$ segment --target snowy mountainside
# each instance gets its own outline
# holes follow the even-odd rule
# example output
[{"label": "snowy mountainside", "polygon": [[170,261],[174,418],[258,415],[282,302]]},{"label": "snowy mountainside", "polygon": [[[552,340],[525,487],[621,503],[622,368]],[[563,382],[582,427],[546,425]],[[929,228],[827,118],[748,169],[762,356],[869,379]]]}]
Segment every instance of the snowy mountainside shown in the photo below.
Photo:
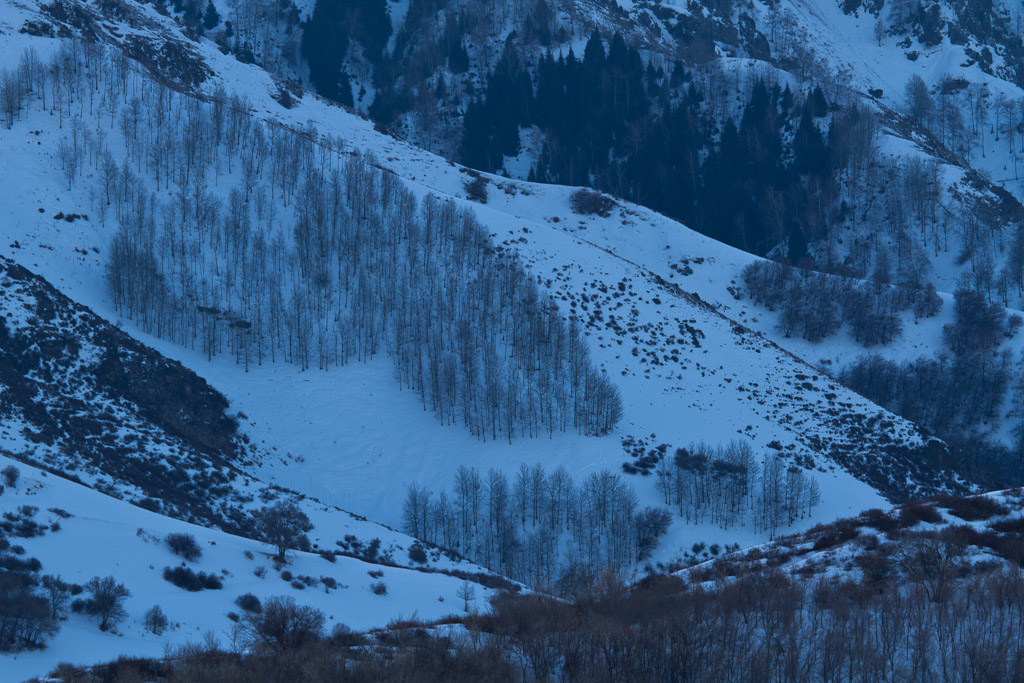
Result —
[{"label": "snowy mountainside", "polygon": [[[581,484],[603,470],[620,473],[634,505],[673,509],[659,547],[628,565],[625,578],[694,561],[695,544],[756,547],[772,537],[910,498],[977,489],[955,448],[831,379],[822,368],[858,351],[849,339],[827,349],[781,335],[773,318],[743,294],[740,271],[761,259],[705,237],[654,211],[606,196],[588,211],[576,188],[527,182],[466,169],[387,134],[360,114],[302,91],[258,66],[244,63],[146,3],[24,0],[0,13],[0,72],[39,73],[0,129],[0,202],[8,215],[0,224],[0,244],[9,260],[0,261],[0,347],[10,376],[0,375],[2,460],[21,462],[24,482],[0,495],[0,508],[14,515],[33,498],[71,511],[61,530],[24,541],[26,554],[71,580],[106,572],[91,558],[67,558],[61,536],[76,530],[84,544],[139,551],[120,563],[118,576],[134,593],[123,639],[99,633],[82,616],[73,615],[48,651],[14,659],[35,674],[60,657],[97,659],[128,650],[144,655],[207,629],[224,629],[236,588],[266,597],[285,592],[356,628],[369,628],[398,616],[440,617],[456,609],[464,575],[490,585],[503,580],[430,546],[419,561],[422,544],[392,529],[408,524],[410,486],[424,487],[437,503],[465,466],[515,477],[521,466],[563,467]],[[411,192],[414,212],[436,198],[482,225],[486,255],[520,267],[563,319],[577,322],[595,370],[619,391],[623,414],[611,432],[597,438],[569,429],[477,437],[453,416],[443,425],[380,350],[357,362],[297,365],[238,355],[235,347],[143,325],[120,310],[107,284],[123,224],[161,238],[150,255],[158,266],[193,248],[201,250],[193,272],[141,270],[187,281],[179,292],[212,293],[235,275],[222,268],[216,240],[179,248],[173,241],[177,215],[199,210],[187,192],[206,198],[197,226],[215,233],[233,215],[255,216],[258,234],[291,260],[302,229],[294,191],[278,194],[267,139],[294,141],[310,152],[291,177],[316,178],[314,164],[344,172],[364,163],[374,184]],[[766,524],[752,508],[726,519],[683,513],[686,501],[672,501],[667,480],[675,451],[700,442],[727,453],[732,442],[752,447],[754,467],[797,482],[813,479],[820,502],[805,487],[787,522]],[[273,500],[293,500],[312,519],[311,546],[337,562],[299,553],[291,571],[350,586],[322,594],[329,582],[295,585],[252,574],[267,548],[248,539],[247,513]],[[160,568],[176,562],[162,542],[163,533],[185,529],[202,540],[207,571],[227,570],[224,592],[188,594],[169,616],[184,625],[160,640],[144,634],[137,619],[148,604],[183,593],[160,578]],[[173,131],[181,120],[198,121],[229,102],[234,130],[264,125],[245,151],[217,149],[212,173],[172,176],[165,164],[189,171],[187,136]],[[950,306],[924,321],[888,352],[895,356],[939,349]],[[243,318],[184,295],[167,305],[235,330]],[[948,191],[995,195],[984,179],[950,156]],[[125,219],[111,209],[110,192],[130,187],[138,213]],[[759,67],[753,43],[729,63],[752,78]],[[43,66],[55,58],[63,78],[68,90],[52,91]],[[370,591],[371,572],[383,572],[391,589],[385,598]],[[142,156],[130,134],[133,119],[154,154]],[[535,539],[513,526],[512,539],[532,551]],[[913,145],[892,134],[883,143],[902,153]],[[485,493],[494,501],[501,480],[488,475]],[[889,126],[898,133],[905,120],[894,113]],[[246,151],[268,165],[239,161]]]},{"label": "snowy mountainside", "polygon": [[[512,66],[538,83],[544,68],[534,63],[547,51],[564,57],[571,47],[578,59],[591,31],[598,30],[607,44],[620,40],[641,54],[648,82],[658,70],[689,69],[682,86],[648,85],[647,106],[658,113],[682,98],[689,78],[699,85],[700,97],[715,102],[710,137],[718,136],[726,119],[739,120],[753,83],[759,80],[788,86],[798,98],[819,87],[833,112],[853,103],[878,119],[877,154],[865,193],[859,193],[841,178],[833,192],[832,216],[802,227],[812,233],[811,256],[821,268],[849,267],[866,276],[877,262],[902,262],[909,248],[921,273],[913,275],[951,293],[961,277],[974,279],[992,295],[1019,307],[1022,294],[1013,247],[1021,217],[1019,102],[1021,97],[1020,13],[1013,3],[945,2],[857,2],[801,1],[770,3],[622,3],[548,2],[550,34],[539,44],[531,27],[539,21],[531,12],[505,8],[480,28],[486,37],[474,42],[465,74],[426,58],[422,69],[399,70],[397,90],[411,90],[413,103],[393,122],[385,115],[383,122],[419,144],[453,158],[462,158],[459,141],[473,98],[489,97],[497,63],[510,48],[519,56]],[[523,179],[544,163],[544,122],[521,128],[521,152],[504,158],[504,171]],[[908,113],[905,86],[911,76],[920,77],[936,109],[930,121],[916,121]],[[920,181],[921,168],[937,164],[934,195],[923,204],[930,217],[924,219],[908,185]],[[445,27],[450,20],[440,11],[414,14],[414,21]],[[404,49],[428,53],[434,48],[429,30]],[[572,181],[614,189],[615,184],[593,177]],[[785,234],[776,237],[773,256],[785,257]],[[424,95],[438,78],[446,84],[443,94]],[[533,108],[551,106],[537,89]],[[832,127],[828,114],[817,126],[824,131]],[[433,69],[423,83],[420,72]],[[627,137],[618,146],[633,147]],[[727,234],[723,225],[709,227]]]},{"label": "snowy mountainside", "polygon": [[14,262],[4,259],[0,264],[0,281],[4,290],[3,317],[4,450],[26,461],[60,472],[72,472],[98,490],[136,494],[138,502],[173,515],[208,524],[232,527],[232,511],[205,507],[227,502],[207,499],[207,491],[227,486],[236,475],[235,462],[245,447],[236,437],[234,420],[226,414],[227,402],[200,378],[157,355],[132,338],[105,323]]},{"label": "snowy mountainside", "polygon": [[[407,536],[331,505],[265,483],[248,472],[264,454],[237,431],[238,414],[227,415],[227,400],[199,376],[115,328],[12,261],[0,260],[0,280],[4,293],[0,326],[0,348],[3,352],[2,452],[9,457],[158,514],[237,534],[254,536],[250,513],[274,500],[294,501],[316,525],[309,535],[313,549],[344,552],[372,561],[395,565],[479,569],[434,553],[423,564],[408,559],[408,549],[416,542]],[[366,555],[362,550],[376,539],[380,554]]]},{"label": "snowy mountainside", "polygon": [[[23,550],[22,558],[37,558],[41,564],[39,575],[57,575],[70,584],[85,584],[91,577],[112,575],[132,593],[125,605],[128,616],[114,634],[99,631],[95,618],[71,612],[45,650],[3,656],[0,680],[13,683],[52,671],[59,662],[96,663],[122,655],[161,657],[171,648],[212,638],[223,647],[231,647],[233,621],[228,615],[242,612],[234,600],[247,592],[264,601],[273,596],[290,596],[304,604],[314,604],[328,616],[328,629],[340,624],[362,631],[386,626],[392,620],[416,617],[431,620],[463,612],[465,601],[457,596],[464,579],[452,575],[370,563],[340,553],[329,560],[314,553],[295,552],[286,569],[273,561],[271,549],[261,542],[168,518],[0,455],[0,467],[15,466],[21,471],[18,483],[0,495],[5,518],[35,531],[25,536],[14,535],[8,539]],[[163,568],[181,565],[218,576],[223,588],[191,592],[173,585],[162,576]],[[173,533],[193,535],[198,542],[202,557],[187,563],[173,553],[164,538]],[[160,605],[170,624],[160,635],[145,628],[144,613],[154,605]],[[471,609],[484,609],[493,589],[477,585]],[[375,594],[371,586],[380,580],[387,588],[386,594]],[[436,567],[454,569],[456,565],[444,561]]]},{"label": "snowy mountainside", "polygon": [[[849,90],[879,111],[881,124],[880,153],[899,171],[914,163],[938,161],[940,167],[936,202],[945,234],[941,240],[908,230],[901,238],[920,244],[929,262],[927,277],[943,291],[953,291],[961,277],[984,281],[980,286],[1010,305],[1021,307],[1021,291],[1013,285],[1012,243],[1022,218],[1021,201],[1024,196],[1024,183],[1019,172],[1020,144],[1019,103],[1024,97],[1020,13],[1015,3],[935,2],[862,3],[827,0],[787,0],[770,9],[755,2],[755,14],[775,34],[773,62],[795,74],[806,71],[830,73],[824,80]],[[920,78],[934,102],[934,113],[925,120],[910,111],[906,86],[912,78]],[[850,254],[850,245],[872,239],[879,226],[854,222],[839,230],[840,254]],[[979,237],[973,234],[979,221],[989,232]],[[887,213],[879,212],[873,222],[889,220]],[[891,235],[882,234],[883,243],[896,244]],[[1009,280],[996,292],[995,280]]]},{"label": "snowy mountainside", "polygon": [[941,496],[933,500],[916,502],[886,510],[872,508],[855,517],[838,520],[761,545],[700,562],[676,573],[691,582],[712,585],[723,578],[738,576],[750,569],[777,570],[803,580],[830,579],[876,582],[879,587],[895,580],[902,574],[914,581],[927,581],[939,586],[944,582],[969,575],[974,571],[984,573],[993,569],[1018,567],[1023,557],[1020,536],[1024,503],[1020,488],[966,497]]},{"label": "snowy mountainside", "polygon": [[[717,443],[745,433],[761,448],[774,441],[797,461],[841,469],[817,473],[829,502],[849,511],[877,501],[877,494],[852,480],[843,468],[873,483],[887,495],[902,496],[957,484],[939,471],[944,446],[839,386],[758,335],[747,334],[709,306],[671,285],[672,265],[688,259],[735,263],[746,258],[647,210],[623,204],[609,219],[577,216],[570,208],[570,189],[490,177],[486,206],[466,201],[468,175],[443,160],[374,131],[371,123],[306,94],[286,110],[274,99],[279,93],[274,77],[223,55],[204,40],[191,46],[213,76],[198,89],[208,97],[218,84],[253,97],[254,114],[300,128],[312,121],[321,132],[342,137],[347,148],[373,153],[379,165],[398,174],[416,194],[434,193],[473,208],[500,244],[519,254],[567,313],[582,318],[594,357],[622,387],[626,417],[615,435],[598,440],[567,435],[512,444],[480,443],[454,428],[440,429],[424,420],[369,413],[347,379],[349,372],[382,389],[382,404],[417,405],[412,396],[399,393],[384,368],[370,366],[317,374],[276,367],[245,373],[223,357],[208,363],[201,355],[140,335],[162,351],[201,373],[257,426],[243,425],[261,447],[278,448],[281,458],[266,458],[261,472],[299,491],[308,485],[323,500],[395,525],[404,485],[417,481],[435,488],[445,488],[458,464],[513,468],[520,462],[561,462],[578,472],[617,468],[628,458],[620,439],[633,436],[678,446],[702,439]],[[26,235],[45,228],[48,241],[85,242],[104,250],[110,232],[91,220],[68,224],[37,215],[32,206],[60,196],[63,212],[90,212],[85,193],[62,190],[55,172],[46,177],[39,160],[52,159],[61,131],[50,116],[3,133],[8,151],[23,150],[30,172],[14,179],[17,193],[34,199],[17,205],[10,239],[20,239],[22,259],[96,309],[112,317],[97,261],[69,255],[64,263]],[[8,33],[3,51],[14,59],[23,45],[50,45],[47,40]],[[255,378],[266,372],[281,384],[274,397],[259,396]],[[651,479],[635,477],[643,498],[656,500]],[[282,395],[295,422],[276,420]],[[680,540],[717,531],[677,528]],[[40,145],[23,147],[27,133],[45,124],[45,132],[30,138]],[[867,415],[888,429],[865,429]],[[175,31],[173,24],[154,15],[162,30]],[[880,467],[911,474],[890,479]],[[389,496],[364,483],[381,480]],[[118,26],[119,35],[147,28]],[[341,395],[348,406],[324,400]]]}]

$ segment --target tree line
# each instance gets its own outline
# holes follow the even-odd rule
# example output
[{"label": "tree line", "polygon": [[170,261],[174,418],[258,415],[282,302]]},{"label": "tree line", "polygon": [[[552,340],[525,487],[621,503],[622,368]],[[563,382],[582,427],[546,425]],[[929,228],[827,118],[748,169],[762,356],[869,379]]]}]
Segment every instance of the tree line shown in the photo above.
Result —
[{"label": "tree line", "polygon": [[722,89],[730,83],[725,74],[708,71],[699,75],[677,63],[666,69],[645,61],[618,33],[607,42],[597,29],[586,43],[583,55],[545,53],[535,65],[519,57],[510,40],[481,97],[467,105],[459,156],[463,163],[486,170],[500,169],[504,157],[519,154],[519,128],[535,126],[543,133],[543,148],[530,176],[537,181],[592,186],[668,214],[713,237],[755,253],[764,253],[798,229],[809,235],[827,222],[824,212],[831,208],[835,191],[833,176],[853,138],[855,124],[834,132],[844,138],[833,140],[821,128],[833,105],[818,86],[803,94],[765,79],[756,79],[742,96],[743,104],[736,113]]},{"label": "tree line", "polygon": [[279,361],[325,370],[385,353],[393,359],[398,383],[419,393],[423,406],[446,424],[462,423],[481,439],[509,439],[574,429],[595,436],[612,430],[622,411],[617,388],[592,363],[577,322],[568,323],[512,254],[497,249],[472,212],[433,196],[418,199],[375,160],[310,127],[296,130],[257,119],[247,99],[217,89],[208,103],[137,76],[119,53],[108,53],[92,42],[64,41],[49,65],[28,52],[17,72],[21,97],[60,117],[59,159],[69,188],[82,179],[100,221],[118,225],[108,252],[106,279],[116,309],[148,332],[203,351],[209,357],[229,352],[244,367]]},{"label": "tree line", "polygon": [[463,466],[456,473],[451,491],[432,492],[415,484],[409,487],[403,507],[403,529],[413,536],[456,552],[479,564],[537,588],[557,593],[563,592],[582,575],[608,570],[623,573],[648,557],[670,525],[671,514],[662,507],[640,508],[634,491],[619,474],[603,471],[594,473],[577,483],[563,465],[548,474],[540,464],[530,467],[523,464],[511,482],[503,472],[492,469],[484,476],[475,468]]},{"label": "tree line", "polygon": [[622,574],[648,559],[672,521],[671,508],[688,524],[713,523],[724,529],[750,524],[755,532],[774,536],[780,530],[810,516],[822,497],[816,480],[798,466],[787,466],[781,457],[768,453],[759,462],[748,442],[736,441],[716,448],[702,443],[678,449],[672,458],[662,457],[656,470],[656,487],[665,506],[640,507],[635,493],[621,475],[607,471],[595,472],[577,483],[563,466],[547,473],[541,465],[522,465],[511,480],[500,470],[491,469],[485,476],[473,467],[459,467],[450,491],[431,491],[416,484],[409,486],[403,506],[403,530],[415,537],[457,553],[477,563],[532,586],[561,594],[583,574],[611,570]]},{"label": "tree line", "polygon": [[787,466],[778,455],[767,453],[759,463],[750,444],[745,441],[735,440],[717,448],[701,442],[677,449],[671,460],[663,455],[656,469],[656,486],[665,504],[673,506],[687,523],[699,524],[707,521],[724,529],[746,524],[749,519],[755,532],[767,532],[772,539],[778,530],[810,516],[821,500],[820,489],[815,479],[798,466]]},{"label": "tree line", "polygon": [[[603,576],[578,589],[571,600],[556,600],[539,594],[502,594],[492,601],[488,613],[461,617],[465,630],[435,628],[416,620],[399,621],[372,639],[339,626],[326,634],[324,614],[291,601],[274,602],[282,618],[257,626],[263,640],[246,639],[246,651],[212,642],[180,649],[168,658],[151,661],[128,657],[92,670],[60,669],[63,681],[129,681],[158,676],[170,683],[212,678],[229,683],[303,679],[310,682],[439,680],[516,682],[526,680],[608,682],[625,680],[720,681],[828,681],[927,680],[947,683],[974,681],[983,673],[995,680],[1015,680],[1024,675],[1024,638],[1020,624],[1024,616],[1024,578],[1019,567],[971,569],[961,550],[921,537],[889,558],[878,552],[856,560],[852,575],[796,577],[771,569],[740,569],[738,575],[716,584],[689,585],[675,576],[652,576],[629,588]],[[935,592],[935,576],[941,577],[943,591]],[[384,639],[389,647],[372,646]]]},{"label": "tree line", "polygon": [[[861,278],[881,278],[916,288],[926,283],[931,258],[953,251],[958,265],[966,265],[976,287],[1007,304],[1010,296],[1024,292],[1024,226],[1016,203],[982,189],[977,193],[945,193],[941,159],[969,161],[996,140],[1008,149],[1016,167],[1021,148],[1022,102],[990,94],[985,86],[950,77],[931,90],[918,77],[908,82],[902,112],[879,111],[845,88],[843,75],[804,55],[815,67],[798,70],[800,88],[772,77],[767,71],[734,73],[715,61],[694,68],[646,60],[619,35],[607,36],[595,30],[580,57],[572,51],[530,58],[510,40],[480,93],[466,96],[458,158],[469,166],[499,171],[507,157],[520,154],[520,131],[530,128],[538,135],[542,146],[529,176],[532,180],[593,187],[660,211],[705,234],[742,249]],[[891,158],[879,153],[880,119],[904,133],[925,129],[933,156],[914,154]]]},{"label": "tree line", "polygon": [[[1024,429],[1020,420],[1022,409],[1007,398],[1024,396],[1024,382],[1008,350],[1000,348],[1003,342],[1017,334],[1024,321],[1017,315],[1008,315],[998,302],[991,301],[978,289],[962,285],[954,293],[953,320],[942,329],[945,347],[933,355],[902,361],[889,360],[877,354],[865,354],[838,372],[837,380],[876,403],[940,436],[956,450],[958,456],[950,465],[970,480],[992,489],[1014,485],[1024,471],[1019,454],[1024,451]],[[1008,422],[1011,426],[1012,447],[1008,448],[992,428]]]},{"label": "tree line", "polygon": [[998,303],[987,301],[982,292],[962,286],[954,293],[953,320],[942,330],[947,352],[903,362],[889,361],[877,355],[864,355],[839,374],[840,381],[872,400],[946,438],[957,440],[959,436],[997,417],[1015,377],[1009,352],[999,348],[1003,342],[1017,333],[1022,323],[1020,316],[1009,316]]},{"label": "tree line", "polygon": [[874,280],[869,281],[805,270],[774,261],[754,261],[742,270],[742,279],[754,303],[765,306],[770,311],[778,310],[778,327],[786,337],[797,336],[812,342],[819,342],[835,334],[846,324],[855,340],[866,347],[888,344],[903,333],[902,313],[910,308],[917,319],[934,317],[942,307],[942,300],[932,282],[922,285],[889,285],[886,272],[876,271]]}]

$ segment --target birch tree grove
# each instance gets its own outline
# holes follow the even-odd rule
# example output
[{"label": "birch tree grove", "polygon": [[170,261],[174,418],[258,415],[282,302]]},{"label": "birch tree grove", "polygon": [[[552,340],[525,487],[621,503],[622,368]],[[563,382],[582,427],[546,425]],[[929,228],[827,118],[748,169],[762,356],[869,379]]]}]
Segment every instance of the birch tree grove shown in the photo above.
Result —
[{"label": "birch tree grove", "polygon": [[409,487],[403,509],[404,529],[412,535],[458,553],[482,565],[535,587],[565,593],[576,583],[606,570],[623,571],[648,558],[671,523],[671,513],[664,507],[639,508],[636,494],[621,475],[602,470],[577,483],[563,466],[548,474],[539,464],[532,467],[523,464],[512,483],[503,472],[492,469],[484,477],[477,469],[463,466],[457,471],[450,495],[444,491],[435,494],[415,484]]},{"label": "birch tree grove", "polygon": [[[67,184],[86,183],[100,219],[115,223],[106,270],[108,289],[118,312],[149,333],[202,351],[210,358],[228,353],[247,370],[270,361],[326,370],[388,354],[400,387],[418,393],[424,407],[445,424],[461,424],[483,440],[535,437],[573,429],[588,435],[606,434],[616,423],[622,410],[617,389],[591,361],[579,327],[567,322],[513,255],[496,247],[471,210],[432,195],[417,198],[392,172],[336,137],[321,135],[311,124],[298,130],[257,118],[248,99],[218,90],[206,101],[179,93],[126,69],[121,60],[89,43],[66,41],[49,64],[28,53],[17,76],[5,80],[22,101],[47,104],[62,126],[61,155]],[[39,70],[51,74],[50,98],[32,80]],[[12,105],[10,121],[21,118],[25,104]]]}]

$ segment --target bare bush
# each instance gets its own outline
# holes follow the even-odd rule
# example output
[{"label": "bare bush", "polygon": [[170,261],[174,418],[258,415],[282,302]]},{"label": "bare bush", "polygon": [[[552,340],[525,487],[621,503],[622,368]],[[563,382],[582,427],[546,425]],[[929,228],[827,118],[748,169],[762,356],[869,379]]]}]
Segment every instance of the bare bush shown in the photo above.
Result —
[{"label": "bare bush", "polygon": [[602,193],[585,188],[581,188],[572,193],[570,200],[570,204],[573,211],[578,214],[585,215],[597,215],[601,217],[608,217],[616,204],[613,199]]}]

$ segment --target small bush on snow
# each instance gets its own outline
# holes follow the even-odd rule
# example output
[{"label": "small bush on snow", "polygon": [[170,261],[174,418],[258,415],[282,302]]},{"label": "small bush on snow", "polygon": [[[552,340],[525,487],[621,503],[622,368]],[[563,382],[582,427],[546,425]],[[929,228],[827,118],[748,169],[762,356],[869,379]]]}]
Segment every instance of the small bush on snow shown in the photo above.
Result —
[{"label": "small bush on snow", "polygon": [[222,580],[218,576],[204,572],[195,572],[187,567],[180,566],[175,568],[165,567],[163,574],[163,578],[174,585],[191,592],[197,592],[206,589],[221,589],[223,585]]},{"label": "small bush on snow", "polygon": [[202,551],[196,539],[192,534],[184,533],[171,533],[165,539],[172,552],[188,561],[197,561],[202,555]]},{"label": "small bush on snow", "polygon": [[247,593],[237,597],[235,600],[236,605],[245,612],[258,613],[262,610],[262,604],[258,597],[251,593]]},{"label": "small bush on snow", "polygon": [[20,476],[20,471],[14,465],[10,465],[0,470],[0,475],[2,475],[4,481],[7,486],[14,488]]},{"label": "small bush on snow", "polygon": [[584,215],[597,215],[601,217],[608,217],[615,206],[615,202],[610,198],[598,192],[587,189],[580,189],[572,194],[570,202],[573,212]]}]

